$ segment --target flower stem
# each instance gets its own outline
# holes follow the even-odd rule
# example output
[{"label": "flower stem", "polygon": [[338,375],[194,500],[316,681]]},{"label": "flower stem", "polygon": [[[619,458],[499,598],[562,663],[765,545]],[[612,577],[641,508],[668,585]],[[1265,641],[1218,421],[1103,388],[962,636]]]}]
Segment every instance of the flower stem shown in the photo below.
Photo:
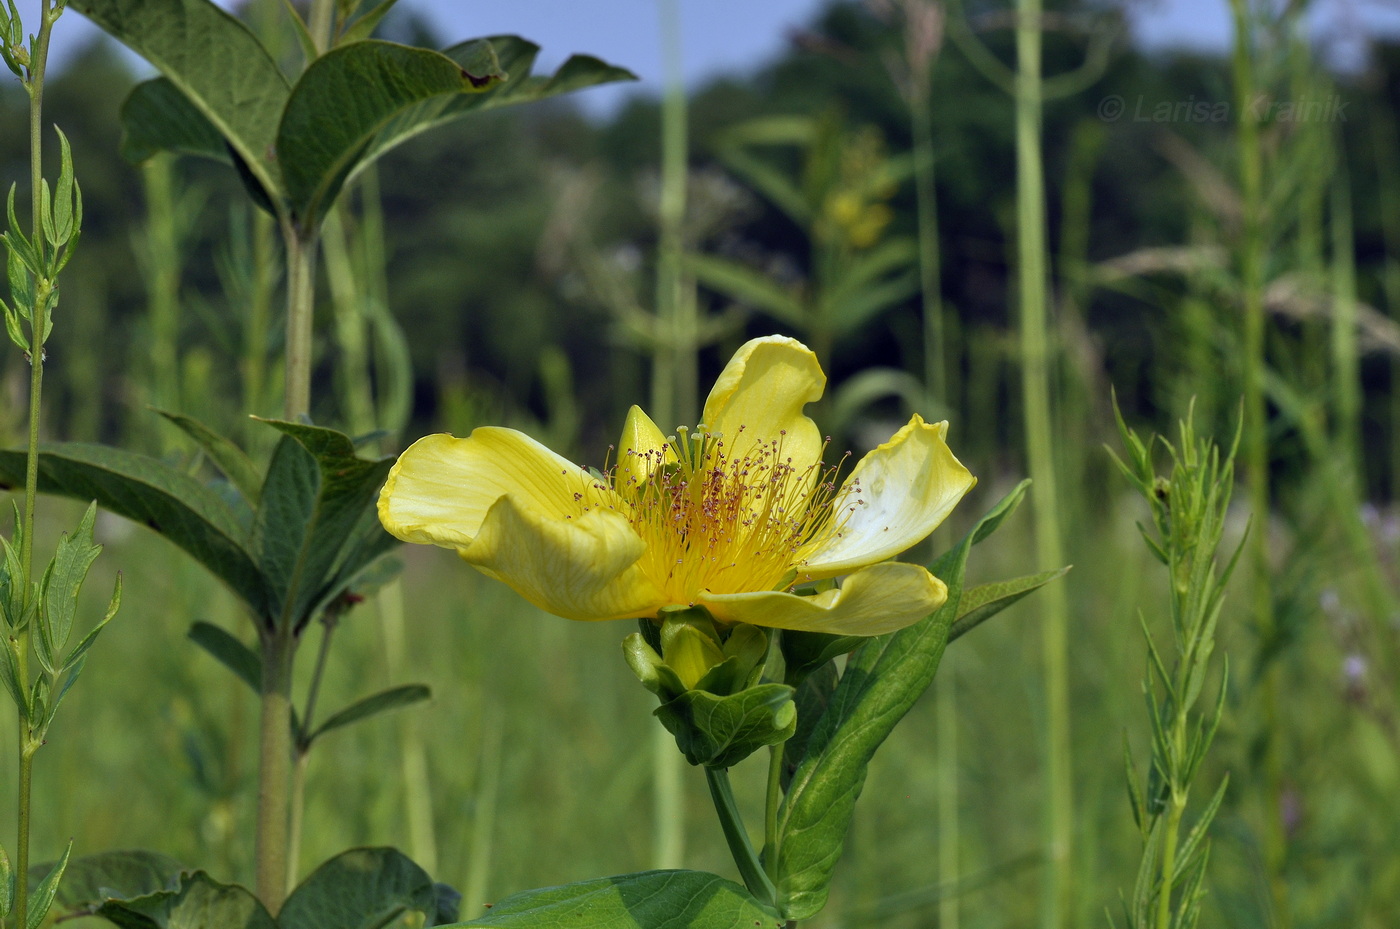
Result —
[{"label": "flower stem", "polygon": [[777,907],[777,893],[774,885],[763,868],[753,847],[737,807],[730,783],[727,769],[706,766],[704,770],[711,795],[725,838],[735,862],[747,888],[760,902],[770,906]]},{"label": "flower stem", "polygon": [[261,694],[259,786],[255,844],[256,893],[270,913],[276,915],[286,897],[289,842],[290,784],[293,750],[290,697],[295,640],[289,628],[265,633],[262,644],[262,683]]}]

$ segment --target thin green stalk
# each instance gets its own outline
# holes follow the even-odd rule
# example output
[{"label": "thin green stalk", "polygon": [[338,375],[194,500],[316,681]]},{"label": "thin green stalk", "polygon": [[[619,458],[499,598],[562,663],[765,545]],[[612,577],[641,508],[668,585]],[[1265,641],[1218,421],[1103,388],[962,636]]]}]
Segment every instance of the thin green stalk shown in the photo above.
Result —
[{"label": "thin green stalk", "polygon": [[[410,715],[399,727],[401,769],[404,801],[404,817],[408,828],[410,857],[430,874],[437,873],[437,846],[432,813],[432,786],[418,716]],[[404,601],[402,579],[396,578],[379,590],[375,600],[380,621],[387,678],[390,683],[403,680],[405,643]],[[477,857],[471,857],[472,867],[469,877],[477,872]],[[482,764],[487,765],[484,748]],[[470,878],[464,891],[471,886]]]},{"label": "thin green stalk", "polygon": [[[658,246],[655,303],[658,336],[653,347],[652,404],[657,422],[667,431],[697,415],[696,302],[686,297],[682,271],[688,156],[687,111],[681,68],[681,35],[678,0],[667,0],[660,5],[662,37],[666,67],[666,85],[662,107],[662,156],[658,218]],[[653,734],[654,865],[669,869],[681,866],[684,850],[684,809],[681,773],[681,758],[669,733],[659,728]]]},{"label": "thin green stalk", "polygon": [[922,294],[925,371],[926,388],[932,397],[949,407],[947,368],[948,352],[945,313],[941,290],[941,275],[936,186],[936,166],[933,142],[933,123],[926,79],[913,85],[910,102],[913,134],[920,281]]},{"label": "thin green stalk", "polygon": [[[960,854],[958,760],[958,719],[956,681],[952,667],[945,659],[935,680],[938,742],[937,777],[939,883],[945,885],[954,884],[960,879]],[[960,916],[959,895],[954,893],[939,898],[939,929],[958,929]]]},{"label": "thin green stalk", "polygon": [[[1030,474],[1037,492],[1033,494],[1037,559],[1043,570],[1064,564],[1058,509],[1058,492],[1051,439],[1052,428],[1050,357],[1047,329],[1047,259],[1044,178],[1040,146],[1042,97],[1041,70],[1041,0],[1018,0],[1016,38],[1018,68],[1016,76],[1016,124],[1019,287],[1023,400]],[[1046,877],[1042,924],[1047,929],[1064,927],[1070,908],[1070,865],[1072,853],[1073,799],[1071,778],[1068,682],[1067,607],[1063,585],[1050,585],[1042,637],[1047,722]]]},{"label": "thin green stalk", "polygon": [[317,244],[314,234],[302,236],[287,221],[283,229],[287,260],[287,307],[285,361],[284,418],[294,420],[310,412],[310,383],[311,379],[315,272]]},{"label": "thin green stalk", "polygon": [[[31,310],[30,364],[31,370],[24,512],[21,542],[21,578],[26,597],[33,596],[34,519],[37,495],[38,449],[44,359],[44,308],[52,283],[40,277],[35,282],[35,303]],[[45,260],[45,239],[42,227],[42,104],[47,56],[52,28],[62,10],[43,0],[40,27],[31,47],[31,64],[25,85],[30,97],[31,242],[42,268]],[[17,807],[16,875],[14,904],[15,926],[28,926],[28,883],[33,755],[38,746],[31,737],[27,715],[21,709],[18,728],[19,744],[19,769]],[[31,623],[18,632],[19,682],[27,688],[29,680],[28,655]]]},{"label": "thin green stalk", "polygon": [[331,640],[338,625],[338,616],[328,609],[321,621],[323,632],[301,719],[301,731],[294,745],[294,763],[292,772],[287,849],[287,887],[297,884],[305,801],[305,784],[311,748],[309,737],[314,730],[314,713],[329,654]]},{"label": "thin green stalk", "polygon": [[368,346],[367,315],[364,310],[367,295],[355,272],[344,204],[339,204],[329,212],[321,235],[336,335],[341,362],[336,365],[341,403],[350,434],[363,434],[373,430],[375,415],[371,385],[373,381]]},{"label": "thin green stalk", "polygon": [[255,885],[258,896],[270,913],[276,916],[286,896],[287,884],[290,818],[290,781],[294,746],[290,724],[292,669],[295,641],[289,629],[265,632],[262,643],[262,683],[261,692],[259,784],[255,842]]},{"label": "thin green stalk", "polygon": [[727,769],[706,766],[704,770],[711,795],[728,847],[747,888],[753,896],[761,902],[771,906],[777,906],[777,893],[774,885],[765,871],[753,847],[737,807],[730,783]]},{"label": "thin green stalk", "polygon": [[1332,232],[1332,297],[1331,342],[1335,399],[1336,443],[1345,462],[1345,479],[1350,482],[1352,495],[1360,494],[1364,486],[1360,445],[1362,405],[1360,371],[1357,338],[1357,294],[1351,198],[1348,175],[1343,169],[1334,173],[1331,220]]},{"label": "thin green stalk", "polygon": [[[1232,70],[1238,119],[1238,148],[1243,217],[1239,262],[1243,304],[1243,445],[1244,471],[1255,528],[1249,539],[1252,580],[1252,605],[1257,636],[1264,649],[1270,648],[1276,634],[1272,599],[1268,525],[1270,509],[1269,454],[1264,386],[1265,355],[1264,268],[1266,243],[1263,224],[1262,151],[1256,113],[1250,105],[1256,94],[1252,21],[1249,0],[1230,0],[1234,26]],[[1278,735],[1277,667],[1265,667],[1260,677],[1260,700],[1265,730],[1263,766],[1265,779],[1264,804],[1264,844],[1275,914],[1287,926],[1286,888],[1280,872],[1286,853],[1287,838],[1279,815],[1283,760]]]},{"label": "thin green stalk", "polygon": [[179,234],[173,183],[173,155],[163,153],[150,159],[142,166],[142,177],[147,210],[145,233],[145,265],[148,297],[147,304],[151,339],[144,350],[151,386],[151,401],[158,409],[181,410],[178,345],[179,309]]}]

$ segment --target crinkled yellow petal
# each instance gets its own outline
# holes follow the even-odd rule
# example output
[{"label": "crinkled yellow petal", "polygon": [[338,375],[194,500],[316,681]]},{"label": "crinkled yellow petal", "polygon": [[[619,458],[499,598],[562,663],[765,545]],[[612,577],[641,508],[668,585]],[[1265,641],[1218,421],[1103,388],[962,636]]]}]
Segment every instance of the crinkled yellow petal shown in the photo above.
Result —
[{"label": "crinkled yellow petal", "polygon": [[799,473],[821,460],[822,437],[815,423],[802,412],[804,406],[821,398],[826,378],[814,353],[792,338],[772,336],[752,340],[741,347],[722,371],[706,401],[702,419],[710,432],[721,434],[730,461],[746,456],[756,442],[770,443],[781,439],[784,458],[789,458]]},{"label": "crinkled yellow petal", "polygon": [[947,598],[946,585],[921,566],[892,562],[887,562],[863,569],[846,578],[841,587],[811,596],[802,596],[776,591],[730,594],[703,594],[697,601],[724,623],[745,623],[758,626],[846,635],[872,636],[894,631],[916,623],[941,606]]},{"label": "crinkled yellow petal", "polygon": [[630,491],[646,482],[655,468],[662,462],[675,462],[675,454],[662,431],[640,407],[633,405],[629,410],[616,451],[616,468],[614,474],[614,486],[625,495],[630,495]]},{"label": "crinkled yellow petal", "polygon": [[799,580],[833,577],[895,556],[926,538],[946,517],[977,480],[955,457],[946,443],[947,421],[931,425],[916,415],[888,441],[866,455],[847,478],[835,499],[838,532],[822,539],[802,555],[804,563],[799,568]]},{"label": "crinkled yellow petal", "polygon": [[570,519],[548,517],[535,509],[519,506],[514,495],[500,497],[490,508],[473,542],[459,549],[461,557],[490,576],[505,583],[531,603],[548,612],[572,620],[603,620],[654,615],[666,603],[636,563],[646,546],[622,514],[609,509],[596,509]]},{"label": "crinkled yellow petal", "polygon": [[380,519],[388,532],[403,540],[459,548],[472,542],[491,506],[504,495],[511,494],[517,507],[559,520],[580,510],[575,493],[591,501],[608,494],[597,489],[595,480],[576,465],[519,431],[498,427],[480,427],[463,439],[444,434],[426,436],[405,451],[391,470],[378,502]]}]

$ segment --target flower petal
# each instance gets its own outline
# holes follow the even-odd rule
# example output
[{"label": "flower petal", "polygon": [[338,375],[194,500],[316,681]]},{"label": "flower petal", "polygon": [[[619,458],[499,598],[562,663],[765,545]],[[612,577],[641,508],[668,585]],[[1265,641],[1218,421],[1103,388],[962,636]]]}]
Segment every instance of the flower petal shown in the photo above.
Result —
[{"label": "flower petal", "polygon": [[629,410],[616,452],[617,458],[613,486],[626,495],[646,482],[655,468],[661,463],[675,461],[675,455],[666,437],[651,419],[640,407],[633,405]]},{"label": "flower petal", "polygon": [[572,620],[603,620],[654,615],[665,602],[636,563],[646,546],[622,514],[608,509],[594,509],[570,519],[556,518],[517,504],[513,494],[499,498],[488,511],[473,542],[459,549],[462,558],[492,577],[507,584],[529,602],[550,613]]},{"label": "flower petal", "polygon": [[946,443],[947,421],[931,425],[916,415],[888,441],[866,455],[847,478],[832,505],[838,509],[836,517],[844,520],[838,533],[824,538],[803,556],[804,563],[799,569],[799,579],[818,579],[836,576],[896,556],[930,535],[977,480],[954,456]]},{"label": "flower petal", "polygon": [[946,601],[947,591],[945,584],[921,566],[886,561],[852,574],[839,587],[809,597],[778,591],[729,594],[704,594],[697,600],[722,622],[845,635],[872,636],[894,631],[913,624],[939,608]]},{"label": "flower petal", "polygon": [[596,482],[582,469],[521,432],[499,427],[480,427],[463,439],[444,434],[426,436],[404,452],[391,470],[378,501],[380,520],[389,532],[402,540],[457,548],[472,543],[491,505],[508,493],[514,497],[516,507],[559,519],[581,511],[576,493],[593,502],[601,495]]},{"label": "flower petal", "polygon": [[706,401],[702,419],[710,432],[721,434],[731,461],[743,458],[757,442],[770,443],[781,439],[783,458],[790,458],[794,468],[800,473],[820,460],[823,442],[816,424],[802,413],[805,404],[819,400],[827,380],[814,353],[798,341],[779,335],[751,340],[740,348],[722,371]]}]

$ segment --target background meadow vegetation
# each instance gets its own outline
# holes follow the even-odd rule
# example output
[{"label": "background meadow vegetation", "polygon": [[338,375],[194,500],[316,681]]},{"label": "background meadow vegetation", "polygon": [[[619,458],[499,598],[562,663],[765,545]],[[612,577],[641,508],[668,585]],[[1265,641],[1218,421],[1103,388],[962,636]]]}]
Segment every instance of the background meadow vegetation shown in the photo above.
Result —
[{"label": "background meadow vegetation", "polygon": [[[1362,67],[1334,73],[1305,39],[1306,6],[1241,7],[1235,60],[1141,53],[1127,41],[1120,11],[1058,2],[1041,18],[1046,77],[1042,126],[1049,289],[1047,389],[1030,387],[1021,300],[1013,14],[992,2],[949,6],[834,3],[774,62],[667,102],[637,98],[606,118],[587,117],[566,99],[480,115],[403,145],[354,187],[349,208],[327,223],[318,315],[315,420],[358,434],[384,429],[378,450],[394,454],[420,434],[505,422],[582,462],[600,466],[631,402],[688,422],[714,373],[745,338],[778,331],[800,337],[820,353],[831,387],[813,413],[838,448],[862,452],[914,411],[951,422],[950,445],[981,482],[935,541],[940,550],[1031,469],[1026,414],[1040,417],[1055,478],[1032,489],[1054,501],[1063,541],[1067,705],[1045,683],[1048,597],[1035,597],[950,648],[939,679],[875,760],[830,904],[812,926],[1031,926],[1045,910],[1046,822],[1057,809],[1071,822],[1066,926],[1102,925],[1134,882],[1141,846],[1124,786],[1123,743],[1147,756],[1142,627],[1166,624],[1165,579],[1134,526],[1148,515],[1102,446],[1119,447],[1109,389],[1132,425],[1171,434],[1194,400],[1196,426],[1228,446],[1249,416],[1227,547],[1251,533],[1219,626],[1231,667],[1222,726],[1201,781],[1232,780],[1215,824],[1203,924],[1232,927],[1388,927],[1400,908],[1400,680],[1396,646],[1400,465],[1400,47],[1374,46]],[[350,844],[394,844],[464,895],[463,912],[517,890],[644,868],[655,862],[651,699],[620,662],[624,624],[585,625],[548,618],[440,550],[399,550],[404,577],[347,615],[324,706],[390,683],[429,683],[434,701],[336,734],[310,766],[302,871]],[[50,348],[44,429],[54,439],[109,442],[201,465],[180,433],[147,407],[180,411],[265,450],[268,439],[245,418],[279,410],[280,277],[268,223],[248,205],[232,174],[192,160],[123,161],[118,112],[134,78],[128,61],[103,42],[86,49],[49,83],[48,117],[66,127],[87,205],[84,243],[65,275],[63,340]],[[36,853],[148,847],[246,881],[251,870],[256,698],[185,638],[195,619],[247,633],[232,596],[164,540],[112,517],[102,520],[97,574],[124,573],[123,611],[97,648],[36,779]],[[1029,505],[971,559],[976,579],[1043,569]],[[683,771],[685,865],[732,873],[697,771]],[[13,351],[0,360],[0,439],[21,446],[27,364]],[[1055,730],[1067,735],[1069,783],[1047,794],[1047,747]],[[24,177],[26,150],[20,132],[0,134],[5,178]],[[421,21],[395,13],[382,34],[440,47]],[[24,96],[5,86],[0,125],[22,125]],[[50,498],[46,527],[70,525],[80,511]],[[243,15],[266,25],[281,5],[251,2]],[[1282,105],[1335,101],[1328,119]],[[655,383],[677,384],[673,409]]]}]

